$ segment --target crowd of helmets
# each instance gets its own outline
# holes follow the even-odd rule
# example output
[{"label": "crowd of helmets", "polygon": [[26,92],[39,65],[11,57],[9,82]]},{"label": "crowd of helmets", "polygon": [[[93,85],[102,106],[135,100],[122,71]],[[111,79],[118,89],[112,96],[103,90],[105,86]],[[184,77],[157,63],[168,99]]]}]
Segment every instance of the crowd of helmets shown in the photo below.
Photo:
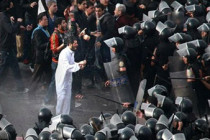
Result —
[{"label": "crowd of helmets", "polygon": [[[103,112],[96,117],[91,117],[87,123],[81,125],[78,129],[74,124],[73,119],[70,115],[64,114],[53,116],[51,112],[48,108],[42,108],[38,113],[38,122],[34,123],[34,127],[28,129],[24,137],[25,140],[61,140],[65,139],[74,140],[108,140],[106,139],[115,140],[208,140],[210,134],[208,121],[207,116],[202,118],[197,119],[193,111],[193,105],[191,100],[185,97],[177,97],[174,104],[172,100],[168,97],[164,96],[167,90],[164,86],[158,85],[153,86],[155,87],[150,88],[147,92],[153,100],[149,100],[142,103],[140,107],[139,111],[134,113],[132,108],[129,108],[121,113],[117,113],[119,112],[113,114],[109,113]],[[0,112],[0,140],[15,140],[17,135],[15,129],[13,125],[7,121],[2,112]]]},{"label": "crowd of helmets", "polygon": [[[105,140],[109,139],[132,140],[191,140],[207,140],[210,136],[208,117],[207,115],[202,118],[197,118],[193,111],[193,105],[190,99],[183,97],[177,97],[175,102],[166,96],[168,91],[164,86],[156,85],[147,91],[149,96],[145,102],[141,104],[139,111],[134,113],[131,108],[125,111],[121,114],[118,113],[112,114],[104,112],[97,117],[91,117],[87,123],[78,128],[74,124],[73,119],[70,115],[62,114],[57,116],[53,116],[50,110],[46,108],[41,109],[38,114],[38,122],[36,122],[33,128],[29,128],[25,134],[24,139],[29,140],[60,140],[64,139],[81,140]],[[160,1],[159,10],[149,11],[148,15],[143,14],[143,23],[135,23],[133,27],[127,26],[118,29],[119,33],[123,35],[127,38],[131,38],[135,36],[139,30],[143,30],[145,32],[149,32],[156,29],[159,33],[159,37],[166,38],[171,42],[177,44],[177,53],[181,56],[189,56],[188,58],[192,60],[196,59],[199,54],[207,66],[210,64],[210,46],[208,46],[209,42],[210,22],[210,12],[207,12],[205,21],[198,20],[196,17],[203,16],[203,7],[197,3],[188,3],[185,7],[176,1],[173,2],[169,7],[165,1]],[[14,127],[3,115],[0,108],[0,140],[15,140],[17,135]],[[177,32],[180,22],[187,30],[194,29],[199,32],[207,35],[207,40],[201,39],[196,39],[189,34],[182,32]],[[194,15],[194,17],[190,17],[185,20],[184,14],[186,11]],[[169,18],[172,20],[165,20]]]}]

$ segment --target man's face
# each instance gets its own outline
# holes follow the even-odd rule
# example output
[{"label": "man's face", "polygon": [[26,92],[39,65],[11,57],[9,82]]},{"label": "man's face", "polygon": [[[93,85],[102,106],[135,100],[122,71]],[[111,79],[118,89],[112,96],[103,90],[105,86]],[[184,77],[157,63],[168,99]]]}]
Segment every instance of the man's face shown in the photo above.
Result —
[{"label": "man's face", "polygon": [[114,12],[114,16],[119,17],[121,15],[121,11],[118,10],[118,8],[115,8]]},{"label": "man's face", "polygon": [[53,12],[51,13],[56,13],[58,9],[57,4],[58,3],[54,3],[49,7],[49,11]]},{"label": "man's face", "polygon": [[48,20],[47,16],[43,16],[42,19],[41,19],[39,24],[44,27],[48,26]]},{"label": "man's face", "polygon": [[65,20],[62,20],[61,26],[61,30],[65,31],[67,28],[67,24]]},{"label": "man's face", "polygon": [[71,50],[74,51],[77,49],[78,45],[77,39],[76,41],[75,39],[72,45],[71,43]]},{"label": "man's face", "polygon": [[104,12],[101,8],[97,8],[95,9],[96,17],[99,18],[104,14]]},{"label": "man's face", "polygon": [[88,2],[84,1],[80,4],[78,4],[79,11],[80,10],[85,11],[87,4],[87,3]]},{"label": "man's face", "polygon": [[92,14],[93,13],[95,9],[94,6],[88,6],[90,7],[86,8],[86,11],[88,15]]},{"label": "man's face", "polygon": [[100,3],[106,7],[107,5],[108,7],[109,1],[109,0],[100,0]]}]

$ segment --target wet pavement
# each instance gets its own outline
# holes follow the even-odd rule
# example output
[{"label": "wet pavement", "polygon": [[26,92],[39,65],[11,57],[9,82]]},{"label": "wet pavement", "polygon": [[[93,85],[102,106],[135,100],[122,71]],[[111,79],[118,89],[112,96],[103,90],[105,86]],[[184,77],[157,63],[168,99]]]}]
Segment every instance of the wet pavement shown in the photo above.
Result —
[{"label": "wet pavement", "polygon": [[[5,117],[9,122],[13,124],[17,132],[18,136],[25,135],[27,129],[35,126],[35,122],[38,122],[37,117],[38,113],[41,108],[46,107],[50,109],[55,116],[55,109],[56,101],[50,106],[46,106],[42,103],[45,96],[46,92],[42,92],[34,94],[33,92],[25,93],[25,94],[12,91],[13,87],[15,87],[15,83],[11,71],[7,76],[7,80],[3,86],[4,91],[1,86],[0,95],[0,103],[2,107],[3,113]],[[104,113],[108,112],[113,114],[118,111],[122,111],[122,107],[117,104],[99,98],[93,95],[97,95],[105,97],[111,99],[121,99],[120,95],[111,93],[109,88],[104,88],[100,89],[96,88],[88,89],[87,86],[90,83],[88,79],[83,80],[83,89],[84,98],[82,99],[73,100],[72,109],[70,115],[73,117],[74,125],[79,128],[82,124],[87,123],[89,118],[94,116],[98,117],[102,112]],[[24,80],[25,85],[28,86],[30,79],[32,73],[27,65],[20,63],[21,70]],[[43,89],[36,88],[41,91]]]}]

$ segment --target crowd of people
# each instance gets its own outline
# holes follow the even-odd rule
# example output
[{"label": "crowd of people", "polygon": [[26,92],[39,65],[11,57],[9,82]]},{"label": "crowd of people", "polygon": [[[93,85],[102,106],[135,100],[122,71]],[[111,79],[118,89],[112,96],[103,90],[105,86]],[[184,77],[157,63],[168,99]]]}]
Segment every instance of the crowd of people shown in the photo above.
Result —
[{"label": "crowd of people", "polygon": [[[17,86],[16,92],[35,92],[38,87],[43,87],[46,95],[43,103],[48,104],[54,102],[54,96],[57,95],[56,115],[65,114],[69,114],[72,95],[72,90],[76,98],[83,98],[82,83],[82,79],[87,78],[91,81],[87,88],[110,87],[113,93],[118,92],[122,96],[123,107],[132,107],[136,108],[138,102],[134,102],[134,97],[143,98],[135,100],[140,102],[135,115],[142,118],[150,119],[152,125],[172,117],[171,123],[167,124],[157,130],[146,125],[152,132],[152,139],[156,139],[155,137],[158,131],[166,128],[170,130],[169,132],[163,131],[161,135],[166,134],[172,137],[179,133],[183,133],[186,139],[192,139],[194,132],[196,117],[202,117],[208,114],[209,107],[208,103],[210,86],[210,5],[210,1],[206,0],[137,0],[45,0],[0,0],[0,87],[7,76],[7,68],[11,67]],[[29,65],[32,71],[32,75],[29,87],[24,84],[18,62],[22,62]],[[190,93],[197,98],[197,105],[192,105],[192,100]],[[202,129],[199,133],[199,138],[203,138],[208,135]],[[185,97],[189,95],[189,99],[175,98],[180,95]],[[176,105],[180,106],[183,101],[185,106],[177,109]],[[99,131],[100,129],[93,125],[93,128]],[[195,110],[197,110],[197,114],[193,115]],[[60,130],[65,131],[63,126]],[[137,95],[142,93],[142,97]],[[129,129],[126,133],[131,133]],[[49,126],[48,122],[45,126]]]}]

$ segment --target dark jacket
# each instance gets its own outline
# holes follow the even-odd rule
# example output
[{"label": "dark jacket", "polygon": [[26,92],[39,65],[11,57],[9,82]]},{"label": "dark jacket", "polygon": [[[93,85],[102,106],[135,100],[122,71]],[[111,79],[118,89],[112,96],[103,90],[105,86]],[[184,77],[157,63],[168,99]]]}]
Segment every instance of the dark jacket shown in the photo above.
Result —
[{"label": "dark jacket", "polygon": [[100,24],[102,35],[101,41],[103,41],[112,37],[113,37],[114,33],[115,18],[114,20],[114,18],[110,13],[106,12],[100,21]]},{"label": "dark jacket", "polygon": [[114,36],[114,32],[115,28],[114,29],[115,20],[114,18],[110,13],[106,12],[100,20],[100,25],[102,36],[99,40],[102,44],[101,48],[100,50],[102,55],[103,61],[104,62],[110,62],[111,60],[110,52],[110,48],[105,45],[103,41],[110,38]]},{"label": "dark jacket", "polygon": [[40,29],[39,29],[35,31],[33,35],[32,44],[35,49],[36,56],[35,57],[35,64],[41,64],[45,63],[44,58],[44,52],[46,48],[47,46],[48,48],[49,42],[49,37],[47,37],[45,33]]},{"label": "dark jacket", "polygon": [[25,12],[25,20],[26,24],[34,24],[35,26],[36,22],[36,19],[38,10],[38,6],[37,5],[33,8],[30,7],[30,4],[33,2],[37,2],[38,4],[38,0],[21,0],[20,4],[23,8],[23,9]]},{"label": "dark jacket", "polygon": [[19,22],[15,23],[12,24],[9,17],[3,12],[0,12],[0,51],[10,51],[11,49],[15,49],[15,34],[18,30],[20,26],[20,23]]},{"label": "dark jacket", "polygon": [[84,28],[87,28],[87,24],[88,24],[87,18],[84,12],[80,10],[76,7],[74,11],[74,15],[76,23],[78,24],[82,31]]}]

